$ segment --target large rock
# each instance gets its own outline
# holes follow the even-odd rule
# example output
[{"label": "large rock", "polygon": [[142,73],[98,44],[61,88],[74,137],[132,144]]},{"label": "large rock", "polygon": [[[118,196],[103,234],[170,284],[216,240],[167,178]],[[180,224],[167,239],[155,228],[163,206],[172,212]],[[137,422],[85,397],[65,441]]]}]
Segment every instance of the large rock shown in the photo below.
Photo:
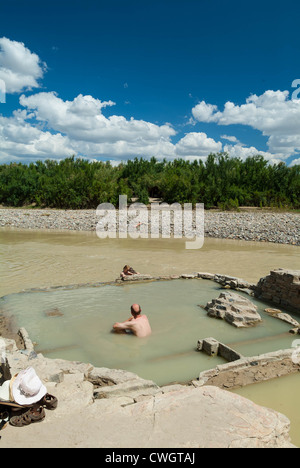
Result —
[{"label": "large rock", "polygon": [[208,312],[208,316],[223,319],[232,325],[238,328],[249,327],[253,326],[262,321],[261,317],[257,311],[257,307],[249,300],[235,293],[229,292],[222,292],[218,298],[213,300],[207,304],[205,308]]},{"label": "large rock", "polygon": [[147,442],[147,447],[183,447],[216,448],[253,447],[251,448],[281,447],[289,444],[289,422],[286,417],[267,409],[258,406],[248,400],[215,387],[204,387],[196,389],[186,387],[179,390],[154,397],[154,404],[149,401],[140,407],[131,407],[131,413],[135,414],[142,409],[142,414],[146,415],[150,413],[155,415],[155,423],[152,434]]},{"label": "large rock", "polygon": [[9,426],[3,433],[0,447],[69,448],[175,448],[292,448],[289,435],[290,423],[286,417],[271,410],[261,407],[238,395],[213,387],[175,387],[173,392],[169,387],[165,393],[161,393],[131,404],[123,397],[112,399],[97,400],[92,404],[80,408],[76,400],[76,405],[60,417],[48,413],[44,422],[19,429]]},{"label": "large rock", "polygon": [[255,291],[255,295],[261,299],[282,307],[293,312],[300,313],[300,270],[276,269],[278,270],[272,270],[268,276],[261,278],[256,287]]}]

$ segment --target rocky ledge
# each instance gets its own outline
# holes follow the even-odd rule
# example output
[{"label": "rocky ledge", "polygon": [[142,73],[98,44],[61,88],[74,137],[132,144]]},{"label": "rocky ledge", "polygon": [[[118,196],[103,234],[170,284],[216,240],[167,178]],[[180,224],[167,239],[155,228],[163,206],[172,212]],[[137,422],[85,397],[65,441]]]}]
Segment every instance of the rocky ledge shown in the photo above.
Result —
[{"label": "rocky ledge", "polygon": [[144,380],[129,372],[104,368],[96,368],[89,364],[49,359],[35,353],[27,338],[28,349],[19,350],[13,340],[5,340],[6,358],[1,364],[2,382],[26,367],[32,366],[46,386],[49,393],[58,397],[58,408],[53,412],[47,412],[46,418],[42,423],[20,428],[9,426],[2,432],[1,448],[21,447],[42,448],[89,448],[93,447],[116,448],[288,448],[292,448],[289,435],[290,423],[286,417],[269,409],[263,408],[240,396],[221,389],[215,386],[175,385],[160,387],[153,382]]}]

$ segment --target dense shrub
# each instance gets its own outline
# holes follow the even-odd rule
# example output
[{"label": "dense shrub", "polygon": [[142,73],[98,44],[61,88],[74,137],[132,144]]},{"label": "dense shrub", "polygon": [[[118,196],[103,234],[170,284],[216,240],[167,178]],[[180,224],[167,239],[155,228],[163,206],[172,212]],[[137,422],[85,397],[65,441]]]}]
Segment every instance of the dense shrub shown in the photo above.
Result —
[{"label": "dense shrub", "polygon": [[12,163],[7,165],[0,165],[0,204],[10,206],[18,206],[33,205],[41,207],[79,209],[96,208],[100,203],[109,202],[117,206],[119,195],[127,195],[130,202],[133,198],[144,204],[149,203],[149,198],[159,198],[166,203],[204,203],[206,208],[217,207],[224,209],[236,209],[240,206],[246,206],[290,208],[300,209],[300,166],[288,167],[283,163],[276,165],[269,164],[262,156],[249,157],[244,161],[238,158],[231,158],[225,153],[209,155],[205,163],[200,160],[191,162],[180,159],[172,161],[159,161],[154,158],[147,160],[137,158],[113,167],[109,162],[92,162],[74,157],[59,161],[48,160],[44,162],[38,161],[29,165]]}]

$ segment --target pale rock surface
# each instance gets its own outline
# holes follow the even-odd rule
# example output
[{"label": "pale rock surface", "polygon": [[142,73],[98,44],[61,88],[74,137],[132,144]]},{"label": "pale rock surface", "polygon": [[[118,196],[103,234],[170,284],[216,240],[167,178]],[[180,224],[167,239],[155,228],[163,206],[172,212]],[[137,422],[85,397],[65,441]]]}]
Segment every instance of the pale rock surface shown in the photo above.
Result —
[{"label": "pale rock surface", "polygon": [[300,326],[299,322],[291,317],[289,314],[285,313],[278,309],[268,308],[266,308],[265,311],[266,312],[272,316],[277,318],[291,325],[296,328],[299,328]]},{"label": "pale rock surface", "polygon": [[[131,401],[126,396],[109,399],[97,400],[92,404],[87,398],[81,398],[78,390],[71,405],[70,398],[61,398],[62,394],[61,388],[56,388],[60,406],[55,412],[48,412],[45,420],[41,423],[22,428],[9,427],[2,434],[1,447],[68,448],[90,448],[94,447],[113,448],[237,448],[275,448],[292,447],[289,437],[290,423],[286,417],[268,409],[260,407],[237,395],[214,387],[181,387],[176,386],[175,390],[154,395],[136,402]],[[83,391],[82,396],[87,396],[88,388]],[[74,396],[74,384],[70,389]]]},{"label": "pale rock surface", "polygon": [[[132,373],[120,370],[112,370],[105,368],[95,368],[90,364],[49,359],[42,356],[16,351],[9,341],[7,351],[6,362],[1,364],[1,373],[7,373],[8,368],[13,372],[32,366],[47,387],[48,392],[58,398],[58,408],[54,411],[46,411],[46,417],[43,422],[20,428],[9,426],[1,432],[0,448],[93,448],[167,448],[230,447],[292,447],[289,436],[290,422],[285,416],[268,409],[259,406],[240,396],[212,386],[174,385],[159,387],[153,382],[144,380]],[[95,399],[97,392],[107,393],[100,399]]]}]

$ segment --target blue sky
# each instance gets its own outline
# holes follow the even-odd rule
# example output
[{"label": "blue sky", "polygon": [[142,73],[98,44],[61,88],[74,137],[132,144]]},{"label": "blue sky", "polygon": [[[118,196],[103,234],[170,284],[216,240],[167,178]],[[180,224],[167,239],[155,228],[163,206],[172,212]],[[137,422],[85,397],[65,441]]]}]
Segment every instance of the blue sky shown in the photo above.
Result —
[{"label": "blue sky", "polygon": [[300,79],[299,50],[300,46],[299,27],[300,4],[296,1],[274,2],[269,1],[179,0],[109,0],[56,0],[42,2],[33,0],[11,0],[1,3],[0,34],[0,86],[6,89],[6,102],[0,104],[0,162],[23,161],[51,158],[59,159],[74,154],[91,159],[121,161],[137,156],[196,159],[204,159],[210,152],[227,151],[230,155],[244,158],[252,154],[261,153],[272,162],[285,161],[289,166],[300,162],[300,100],[292,97],[294,80]]}]

